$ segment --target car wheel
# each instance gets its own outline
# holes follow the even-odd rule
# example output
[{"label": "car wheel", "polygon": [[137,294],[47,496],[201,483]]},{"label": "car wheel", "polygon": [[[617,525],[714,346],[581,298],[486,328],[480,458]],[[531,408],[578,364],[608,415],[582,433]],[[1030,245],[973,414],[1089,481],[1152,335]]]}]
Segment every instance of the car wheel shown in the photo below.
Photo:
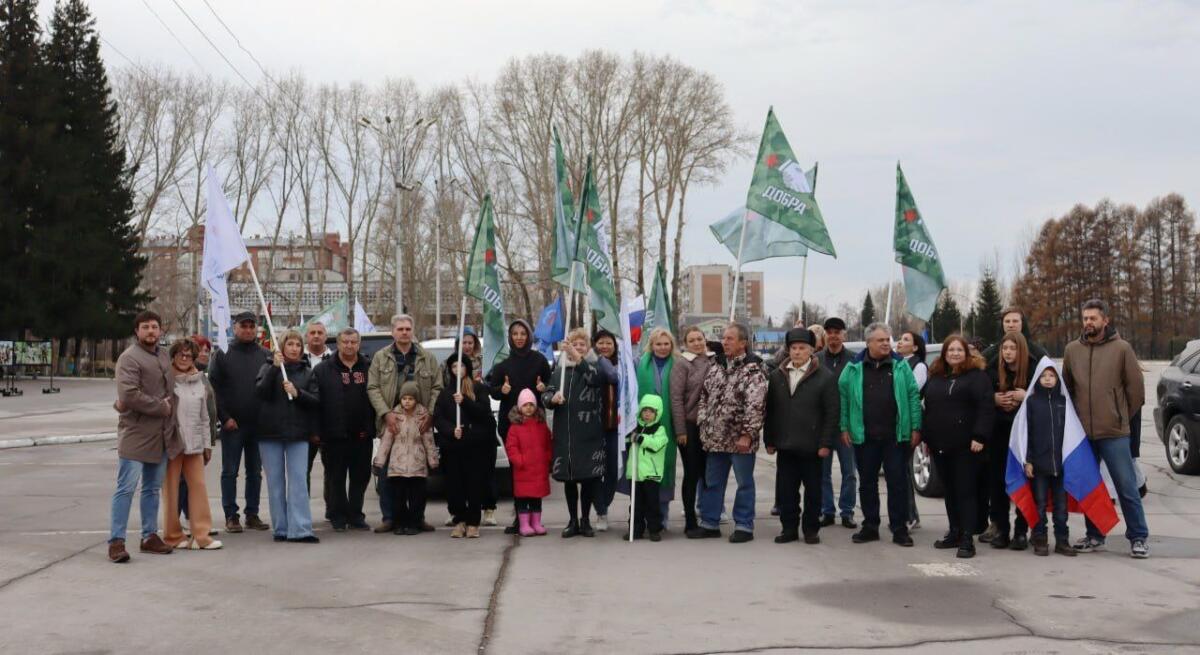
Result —
[{"label": "car wheel", "polygon": [[1198,449],[1200,445],[1200,434],[1181,416],[1175,416],[1168,424],[1166,437],[1164,441],[1167,456],[1171,469],[1176,473],[1193,475],[1200,474],[1200,453]]},{"label": "car wheel", "polygon": [[914,449],[910,459],[911,480],[917,493],[925,497],[941,497],[944,492],[943,486],[935,467],[927,446],[923,443]]}]

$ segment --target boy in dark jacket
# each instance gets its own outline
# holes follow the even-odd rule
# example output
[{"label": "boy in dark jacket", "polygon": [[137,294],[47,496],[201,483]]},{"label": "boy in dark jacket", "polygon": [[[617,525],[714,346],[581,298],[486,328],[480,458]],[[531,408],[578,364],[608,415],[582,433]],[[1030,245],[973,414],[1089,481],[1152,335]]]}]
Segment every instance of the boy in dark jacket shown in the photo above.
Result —
[{"label": "boy in dark jacket", "polygon": [[1064,487],[1063,458],[1064,429],[1067,418],[1066,398],[1059,389],[1060,379],[1055,369],[1048,365],[1040,376],[1027,405],[1028,443],[1024,467],[1026,476],[1030,478],[1039,519],[1032,531],[1035,555],[1045,556],[1049,554],[1046,517],[1048,495],[1052,501],[1052,513],[1056,543],[1055,552],[1068,556],[1076,556],[1075,550],[1069,545],[1067,493]]},{"label": "boy in dark jacket", "polygon": [[[795,327],[786,334],[788,359],[769,373],[763,436],[768,453],[777,456],[776,497],[783,530],[775,539],[776,544],[797,541],[802,526],[805,543],[819,544],[822,474],[822,459],[829,457],[837,433],[840,414],[840,404],[836,376],[813,356],[815,337],[809,329]],[[800,510],[800,486],[804,486],[803,515]]]}]

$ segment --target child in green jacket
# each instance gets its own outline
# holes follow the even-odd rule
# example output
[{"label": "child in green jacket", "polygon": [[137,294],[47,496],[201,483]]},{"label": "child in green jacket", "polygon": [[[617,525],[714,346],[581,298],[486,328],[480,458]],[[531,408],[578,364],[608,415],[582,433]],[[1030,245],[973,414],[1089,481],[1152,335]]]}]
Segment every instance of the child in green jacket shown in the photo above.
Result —
[{"label": "child in green jacket", "polygon": [[659,422],[663,408],[662,398],[652,393],[642,397],[639,408],[638,425],[626,438],[626,445],[629,456],[626,467],[626,477],[633,481],[636,500],[634,518],[634,539],[642,538],[648,525],[650,541],[660,542],[663,519],[659,502],[660,484],[663,478],[667,447],[671,443],[666,430]]}]

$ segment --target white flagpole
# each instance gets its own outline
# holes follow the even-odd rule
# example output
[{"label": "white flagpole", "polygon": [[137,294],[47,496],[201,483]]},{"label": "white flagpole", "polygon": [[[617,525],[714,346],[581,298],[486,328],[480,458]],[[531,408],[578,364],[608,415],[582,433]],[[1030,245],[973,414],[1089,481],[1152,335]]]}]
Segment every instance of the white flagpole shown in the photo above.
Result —
[{"label": "white flagpole", "polygon": [[[890,320],[892,301],[892,291],[895,279],[895,276],[897,265],[893,265],[889,281],[884,324],[886,325],[890,325]],[[867,326],[863,326],[865,330]]]},{"label": "white flagpole", "polygon": [[[573,259],[570,270],[566,311],[566,316],[564,320],[564,332],[569,333],[571,329],[570,325],[575,289],[574,284],[577,261]],[[559,388],[559,392],[565,394],[565,385],[566,369],[564,355],[560,350],[560,359],[559,364],[561,369]],[[532,340],[533,336],[529,335],[528,339]],[[579,220],[585,220],[582,216]]]},{"label": "white flagpole", "polygon": [[739,240],[739,245],[734,279],[733,283],[729,322],[733,324],[735,317],[737,296],[740,279],[740,271],[745,241],[746,229],[750,209],[748,210],[743,218]]},{"label": "white flagpole", "polygon": [[[278,343],[272,321],[265,298],[255,271],[253,263],[251,259],[247,259],[247,263],[252,279],[254,285],[261,304],[270,335],[273,348],[276,351],[282,353],[281,344]],[[280,369],[284,382],[288,381],[285,367],[281,364]],[[288,395],[289,400],[292,400],[292,396]]]},{"label": "white flagpole", "polygon": [[806,254],[802,267],[802,275],[800,293],[800,306],[798,314],[800,320],[806,328],[808,327],[805,309],[805,294],[808,256]]},{"label": "white flagpole", "polygon": [[[458,347],[457,352],[459,372],[455,377],[457,386],[456,393],[462,393],[462,386],[463,372],[465,368],[462,361],[462,347],[465,330],[465,317],[466,295],[465,292],[461,300],[460,309],[458,337]],[[461,428],[461,405],[456,402],[456,428]]]},{"label": "white flagpole", "polygon": [[638,461],[639,447],[635,439],[631,439],[631,446],[627,451],[629,457],[632,461],[632,472],[630,490],[630,496],[631,500],[630,505],[629,538],[630,542],[633,542],[635,524],[637,471]]}]

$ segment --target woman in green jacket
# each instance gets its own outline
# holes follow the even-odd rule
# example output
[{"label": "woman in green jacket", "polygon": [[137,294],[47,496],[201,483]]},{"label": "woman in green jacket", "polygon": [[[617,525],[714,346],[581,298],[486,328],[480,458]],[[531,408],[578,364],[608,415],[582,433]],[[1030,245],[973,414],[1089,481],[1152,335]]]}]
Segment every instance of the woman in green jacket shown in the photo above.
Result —
[{"label": "woman in green jacket", "polygon": [[[648,335],[650,348],[639,360],[636,373],[637,377],[639,401],[650,393],[661,398],[670,398],[670,379],[675,360],[676,343],[670,332],[663,328],[655,328]],[[669,516],[669,505],[674,496],[674,490],[676,459],[676,448],[670,448],[665,456],[663,472],[660,488],[660,504],[663,527],[665,530]],[[669,402],[662,409],[659,421],[664,426],[673,425]]]}]

